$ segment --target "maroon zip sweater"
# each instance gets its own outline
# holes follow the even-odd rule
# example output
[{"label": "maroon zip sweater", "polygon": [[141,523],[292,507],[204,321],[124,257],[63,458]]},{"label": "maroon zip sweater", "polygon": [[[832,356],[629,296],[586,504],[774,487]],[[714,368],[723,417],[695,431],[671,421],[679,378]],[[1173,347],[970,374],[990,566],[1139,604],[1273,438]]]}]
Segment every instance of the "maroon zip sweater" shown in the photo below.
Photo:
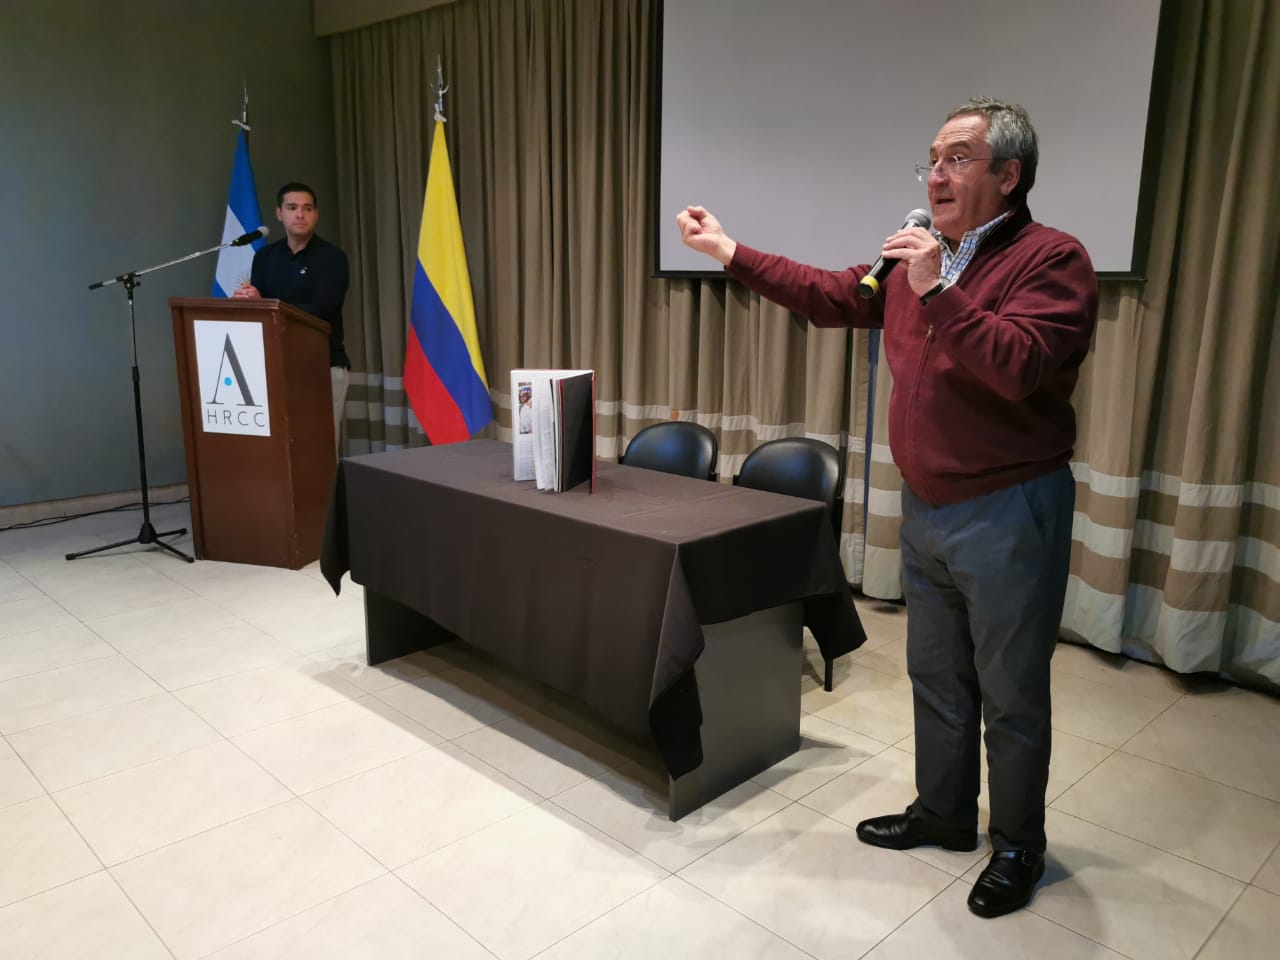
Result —
[{"label": "maroon zip sweater", "polygon": [[936,506],[968,500],[1049,473],[1070,461],[1077,432],[1070,398],[1090,342],[1097,314],[1097,277],[1082,245],[1074,237],[1034,222],[1024,204],[987,236],[957,282],[923,306],[908,284],[905,267],[892,271],[878,295],[866,301],[855,294],[869,264],[838,271],[821,270],[739,244],[727,270],[737,279],[766,298],[809,318],[815,326],[883,328],[885,352],[893,377],[889,414],[889,441],[894,460],[913,493]]}]

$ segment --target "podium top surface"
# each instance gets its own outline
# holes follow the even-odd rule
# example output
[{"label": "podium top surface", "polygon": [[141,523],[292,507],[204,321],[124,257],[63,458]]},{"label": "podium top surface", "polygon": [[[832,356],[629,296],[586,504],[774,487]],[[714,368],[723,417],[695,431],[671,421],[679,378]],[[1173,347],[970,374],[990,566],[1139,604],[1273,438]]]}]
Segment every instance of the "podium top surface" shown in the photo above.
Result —
[{"label": "podium top surface", "polygon": [[331,329],[330,324],[319,318],[278,299],[266,298],[257,299],[209,297],[169,297],[169,304],[172,312],[178,309],[206,311],[217,314],[247,314],[280,312],[292,321],[312,327],[328,335]]}]

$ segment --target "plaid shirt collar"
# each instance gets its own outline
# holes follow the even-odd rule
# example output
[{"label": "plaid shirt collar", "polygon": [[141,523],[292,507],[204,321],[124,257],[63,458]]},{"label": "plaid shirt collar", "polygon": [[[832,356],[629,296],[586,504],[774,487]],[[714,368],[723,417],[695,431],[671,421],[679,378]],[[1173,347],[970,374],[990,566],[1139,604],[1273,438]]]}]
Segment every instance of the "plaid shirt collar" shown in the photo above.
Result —
[{"label": "plaid shirt collar", "polygon": [[955,251],[951,251],[945,239],[936,230],[932,231],[941,243],[941,278],[954,283],[972,260],[983,240],[1002,222],[1010,216],[1013,211],[1009,210],[984,225],[965,233]]}]

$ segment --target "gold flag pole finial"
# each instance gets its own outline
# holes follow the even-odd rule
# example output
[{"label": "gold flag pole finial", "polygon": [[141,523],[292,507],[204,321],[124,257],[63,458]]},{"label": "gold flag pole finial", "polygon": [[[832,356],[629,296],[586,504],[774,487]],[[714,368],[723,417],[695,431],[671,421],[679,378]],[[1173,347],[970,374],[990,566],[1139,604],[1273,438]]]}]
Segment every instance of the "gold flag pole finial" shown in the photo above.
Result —
[{"label": "gold flag pole finial", "polygon": [[437,76],[436,83],[431,85],[431,89],[435,92],[436,96],[434,115],[434,120],[438,122],[445,122],[444,109],[444,94],[449,90],[449,86],[445,84],[443,76],[441,59],[438,54],[437,61]]}]

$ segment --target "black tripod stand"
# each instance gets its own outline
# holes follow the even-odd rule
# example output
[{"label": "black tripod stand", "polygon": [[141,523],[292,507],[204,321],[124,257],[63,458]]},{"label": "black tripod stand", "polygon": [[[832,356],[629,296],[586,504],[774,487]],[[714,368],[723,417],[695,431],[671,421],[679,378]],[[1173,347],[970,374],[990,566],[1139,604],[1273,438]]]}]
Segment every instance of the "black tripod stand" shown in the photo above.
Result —
[{"label": "black tripod stand", "polygon": [[192,564],[195,559],[160,538],[187,534],[187,528],[158,533],[151,522],[147,478],[137,348],[136,326],[134,306],[134,289],[141,284],[139,276],[208,254],[228,246],[241,246],[267,234],[264,228],[228,242],[164,263],[91,284],[88,289],[93,290],[115,283],[122,283],[127,294],[133,349],[132,377],[142,501],[143,519],[138,535],[133,538],[65,555],[67,561],[128,545],[137,544],[156,546]]}]

